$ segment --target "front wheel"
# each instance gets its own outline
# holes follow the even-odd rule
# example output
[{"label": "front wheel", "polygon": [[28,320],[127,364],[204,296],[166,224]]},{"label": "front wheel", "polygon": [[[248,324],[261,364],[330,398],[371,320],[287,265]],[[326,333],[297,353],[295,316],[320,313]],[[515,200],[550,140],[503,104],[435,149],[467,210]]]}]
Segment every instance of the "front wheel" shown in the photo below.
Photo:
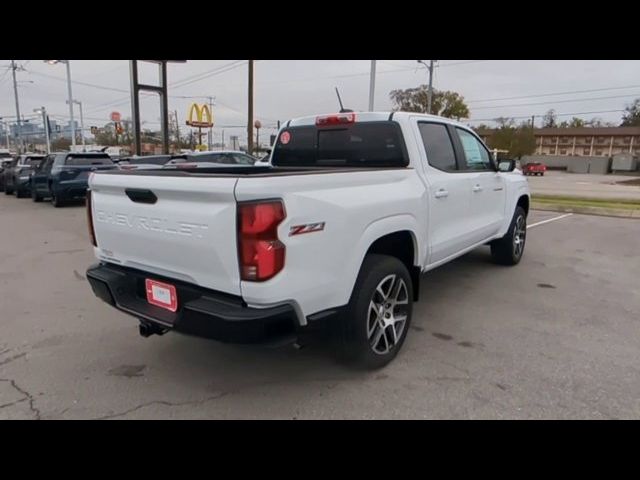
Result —
[{"label": "front wheel", "polygon": [[366,256],[357,279],[350,302],[341,321],[343,357],[361,367],[372,369],[382,368],[394,359],[404,343],[411,321],[413,301],[413,286],[407,267],[397,258],[384,255],[371,254]]},{"label": "front wheel", "polygon": [[507,233],[504,237],[491,243],[491,253],[495,262],[504,265],[515,265],[519,263],[523,255],[525,246],[527,229],[526,222],[526,213],[522,207],[517,206]]}]

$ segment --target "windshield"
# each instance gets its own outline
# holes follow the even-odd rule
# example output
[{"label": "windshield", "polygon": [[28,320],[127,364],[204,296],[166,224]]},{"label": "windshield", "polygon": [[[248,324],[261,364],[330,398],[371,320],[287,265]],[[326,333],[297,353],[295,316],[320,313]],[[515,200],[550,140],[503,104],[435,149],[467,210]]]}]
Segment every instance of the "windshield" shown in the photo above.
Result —
[{"label": "windshield", "polygon": [[104,156],[100,155],[69,155],[65,161],[65,165],[74,166],[104,165],[109,165],[114,164],[109,156],[105,154]]},{"label": "windshield", "polygon": [[395,122],[363,122],[343,127],[329,128],[319,128],[315,126],[293,127],[282,131],[271,157],[271,164],[278,166],[390,167],[406,166],[408,162],[399,127]]},{"label": "windshield", "polygon": [[21,164],[27,166],[38,166],[42,161],[44,157],[28,157],[23,160]]}]

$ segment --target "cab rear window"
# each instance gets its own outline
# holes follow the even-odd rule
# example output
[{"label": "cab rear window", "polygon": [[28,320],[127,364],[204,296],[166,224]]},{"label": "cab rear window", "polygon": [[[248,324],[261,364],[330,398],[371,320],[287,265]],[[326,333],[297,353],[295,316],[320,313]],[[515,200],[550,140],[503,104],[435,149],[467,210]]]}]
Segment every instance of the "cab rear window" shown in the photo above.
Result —
[{"label": "cab rear window", "polygon": [[108,155],[100,156],[93,156],[69,155],[65,161],[65,165],[74,166],[104,165],[109,165],[113,164],[112,160]]},{"label": "cab rear window", "polygon": [[305,166],[358,167],[403,167],[408,165],[408,158],[399,126],[394,122],[363,122],[344,126],[327,128],[312,126],[294,127],[282,130],[272,154],[272,164],[276,166]]}]

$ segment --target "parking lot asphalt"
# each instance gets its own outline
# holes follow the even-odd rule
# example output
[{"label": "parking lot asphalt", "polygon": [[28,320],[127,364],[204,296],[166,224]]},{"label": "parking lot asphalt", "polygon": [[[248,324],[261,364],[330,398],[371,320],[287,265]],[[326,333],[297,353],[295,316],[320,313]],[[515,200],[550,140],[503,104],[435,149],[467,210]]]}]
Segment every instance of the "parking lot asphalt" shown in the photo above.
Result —
[{"label": "parking lot asphalt", "polygon": [[532,194],[555,195],[609,199],[633,199],[640,200],[640,186],[620,183],[629,180],[637,180],[639,176],[619,175],[577,174],[558,171],[547,171],[544,176],[527,176]]},{"label": "parking lot asphalt", "polygon": [[[396,360],[382,371],[371,372],[354,371],[337,362],[325,343],[313,343],[300,350],[241,347],[175,334],[145,339],[137,335],[137,319],[121,314],[95,298],[83,274],[94,260],[86,230],[85,209],[79,206],[60,209],[0,195],[0,419],[257,419],[437,419],[640,418],[640,265],[639,254],[640,220],[572,215],[530,228],[523,261],[516,268],[492,265],[486,246],[423,276],[420,299],[405,346]],[[561,216],[551,212],[531,212],[529,225]]]}]

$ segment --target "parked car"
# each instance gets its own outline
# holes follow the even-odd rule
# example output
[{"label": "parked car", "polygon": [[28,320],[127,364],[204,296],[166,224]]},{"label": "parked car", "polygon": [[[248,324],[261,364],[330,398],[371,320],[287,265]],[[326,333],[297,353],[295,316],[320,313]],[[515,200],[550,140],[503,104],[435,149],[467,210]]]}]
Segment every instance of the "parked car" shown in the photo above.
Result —
[{"label": "parked car", "polygon": [[14,159],[14,155],[7,149],[0,149],[0,191],[4,191],[4,177],[3,173],[4,173],[5,166],[9,163]]},{"label": "parked car", "polygon": [[226,166],[253,166],[258,159],[243,152],[233,151],[216,151],[214,152],[199,152],[177,155],[172,158],[169,162],[165,164],[164,168],[173,169],[179,168],[181,169],[208,168]]},{"label": "parked car", "polygon": [[82,153],[74,153],[64,152],[48,155],[31,177],[31,193],[33,201],[38,202],[47,197],[51,198],[54,207],[61,207],[68,201],[78,199],[84,199],[86,195],[87,184],[90,173],[100,171],[117,169],[117,165],[113,163],[108,154],[88,152]]},{"label": "parked car", "polygon": [[413,303],[418,298],[420,275],[487,243],[497,264],[517,265],[523,256],[530,199],[528,181],[514,170],[515,161],[496,163],[482,140],[468,127],[449,118],[398,112],[394,113],[342,113],[291,120],[280,132],[271,157],[272,169],[266,176],[262,167],[213,168],[204,172],[106,172],[91,176],[88,201],[89,229],[98,263],[89,268],[86,275],[96,295],[115,308],[138,318],[143,337],[172,330],[234,343],[287,342],[327,321],[333,327],[344,354],[368,368],[380,368],[392,360],[401,348],[411,324]]},{"label": "parked car", "polygon": [[119,168],[123,170],[141,170],[158,169],[162,167],[173,158],[171,155],[154,155],[152,156],[140,156],[124,157],[116,162]]},{"label": "parked car", "polygon": [[32,173],[40,164],[46,155],[34,154],[24,154],[18,156],[5,166],[3,174],[5,194],[8,195],[14,193],[17,198],[21,198],[30,194],[30,178]]},{"label": "parked car", "polygon": [[521,172],[525,175],[537,175],[544,176],[546,169],[546,165],[540,162],[531,162],[524,165]]}]

